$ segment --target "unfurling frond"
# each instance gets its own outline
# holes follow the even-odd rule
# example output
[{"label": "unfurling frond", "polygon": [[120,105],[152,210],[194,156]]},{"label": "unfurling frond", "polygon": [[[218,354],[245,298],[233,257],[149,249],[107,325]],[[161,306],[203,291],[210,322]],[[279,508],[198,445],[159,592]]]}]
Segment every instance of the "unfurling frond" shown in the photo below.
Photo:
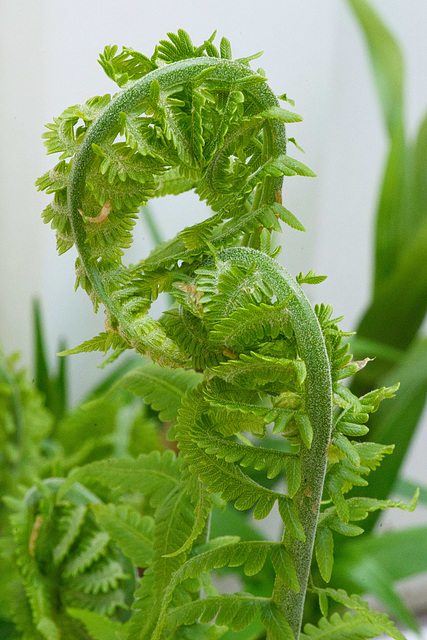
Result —
[{"label": "unfurling frond", "polygon": [[[106,46],[99,61],[106,74],[122,89],[116,96],[97,97],[67,109],[49,125],[44,137],[48,152],[59,154],[59,162],[37,181],[38,188],[54,195],[42,216],[56,231],[58,252],[77,247],[76,284],[87,292],[96,308],[105,307],[106,331],[61,355],[113,349],[108,363],[130,347],[146,358],[120,380],[109,383],[108,399],[133,394],[144,400],[146,414],[160,429],[156,446],[166,450],[130,457],[119,438],[128,428],[127,406],[116,415],[120,434],[107,434],[108,446],[118,457],[98,459],[77,451],[67,479],[38,482],[14,517],[16,561],[22,579],[15,615],[27,640],[215,640],[247,630],[244,638],[266,637],[270,640],[360,640],[387,633],[396,640],[403,639],[386,617],[371,611],[359,599],[339,589],[317,587],[316,580],[332,580],[335,533],[357,537],[369,513],[391,507],[412,510],[416,503],[358,498],[348,492],[364,485],[393,446],[353,440],[369,433],[368,420],[383,399],[392,397],[398,386],[381,388],[358,399],[342,381],[369,365],[369,359],[353,362],[346,337],[328,304],[312,308],[300,285],[321,283],[325,278],[311,270],[294,278],[274,260],[280,250],[273,240],[282,223],[303,232],[302,222],[281,203],[283,177],[316,175],[305,164],[287,154],[287,137],[285,127],[301,121],[300,115],[279,105],[262,69],[252,70],[249,63],[261,54],[232,61],[232,47],[225,37],[216,49],[213,36],[196,46],[182,28],[161,41],[150,58],[127,47]],[[210,208],[205,217],[158,244],[145,259],[128,266],[124,256],[133,239],[138,211],[154,198],[192,191]],[[232,506],[260,521],[276,508],[284,525],[283,541],[247,540],[249,527],[239,520],[240,536],[209,537],[213,509],[227,535],[228,522],[218,510]],[[20,385],[3,395],[0,383],[0,404],[6,405],[6,442],[0,453],[11,465],[19,452]],[[219,595],[209,574],[238,567],[246,592]],[[306,593],[318,599],[323,618],[299,635]],[[172,305],[157,318],[149,314],[162,293]],[[329,599],[355,612],[327,617]],[[44,433],[37,446],[51,447]],[[310,573],[313,549],[318,567]]]},{"label": "unfurling frond", "polygon": [[[37,629],[44,639],[68,637],[68,628],[75,623],[69,616],[68,607],[86,609],[105,616],[119,615],[129,607],[128,593],[136,585],[130,564],[119,552],[106,530],[99,526],[91,515],[90,504],[99,505],[99,499],[80,485],[74,485],[71,491],[66,491],[62,499],[58,499],[57,492],[63,481],[53,478],[44,481],[39,488],[32,488],[18,507],[18,511],[12,516],[16,560],[26,592],[26,601],[16,603],[15,614],[18,620],[26,607],[32,619],[32,625],[25,630],[27,634]],[[76,633],[78,638],[87,639],[77,624]]]}]

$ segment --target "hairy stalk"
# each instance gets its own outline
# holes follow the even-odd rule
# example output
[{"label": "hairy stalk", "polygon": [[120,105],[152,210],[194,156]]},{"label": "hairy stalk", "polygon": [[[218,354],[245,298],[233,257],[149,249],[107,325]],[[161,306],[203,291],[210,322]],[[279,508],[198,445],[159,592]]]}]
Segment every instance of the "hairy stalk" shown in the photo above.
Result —
[{"label": "hairy stalk", "polygon": [[[286,300],[291,294],[288,304],[291,321],[296,337],[301,355],[307,366],[307,412],[313,428],[314,435],[310,450],[301,444],[301,465],[302,479],[300,487],[294,499],[300,520],[303,526],[306,539],[303,543],[285,531],[283,541],[293,558],[301,590],[297,593],[288,588],[279,576],[276,577],[273,598],[286,617],[296,638],[299,637],[306,591],[321,500],[327,464],[327,451],[331,436],[332,424],[332,394],[330,366],[323,335],[314,311],[301,288],[287,271],[271,258],[257,251],[242,248],[225,250],[219,256],[241,266],[249,266],[253,261],[262,272],[264,280],[270,284],[278,300]],[[273,636],[268,636],[269,640],[274,640]]]}]

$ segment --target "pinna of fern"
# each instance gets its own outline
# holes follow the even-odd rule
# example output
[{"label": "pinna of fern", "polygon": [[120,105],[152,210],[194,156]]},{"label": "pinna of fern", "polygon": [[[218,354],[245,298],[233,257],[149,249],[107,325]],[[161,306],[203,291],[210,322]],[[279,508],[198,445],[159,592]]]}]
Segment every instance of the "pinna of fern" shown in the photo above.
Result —
[{"label": "pinna of fern", "polygon": [[[341,341],[344,336],[327,305],[312,308],[300,285],[323,280],[312,272],[296,280],[276,262],[270,236],[284,222],[303,231],[301,223],[282,204],[281,188],[284,176],[315,175],[303,163],[287,155],[285,124],[301,121],[300,116],[280,106],[261,69],[255,72],[249,67],[250,58],[232,61],[230,43],[223,38],[218,52],[211,38],[196,48],[187,33],[181,30],[161,42],[150,59],[130,49],[106,48],[99,63],[122,90],[117,95],[93,99],[65,110],[44,135],[49,153],[61,153],[60,163],[38,181],[39,187],[55,194],[43,217],[57,230],[59,252],[77,246],[77,281],[106,312],[106,332],[69,352],[134,348],[154,361],[127,375],[119,384],[141,396],[172,423],[168,437],[178,442],[179,458],[170,453],[120,461],[98,461],[73,471],[57,495],[61,500],[76,482],[113,491],[111,505],[90,507],[114,533],[114,541],[125,556],[136,562],[135,551],[126,544],[127,516],[121,520],[115,500],[134,492],[145,496],[142,508],[153,518],[151,555],[145,562],[129,621],[122,626],[99,613],[82,609],[71,612],[95,639],[108,636],[138,640],[218,637],[255,626],[271,640],[299,639],[307,589],[317,591],[324,616],[317,627],[307,625],[302,636],[371,637],[385,633],[402,638],[387,617],[371,611],[359,599],[315,583],[310,571],[313,549],[322,580],[328,582],[332,573],[334,533],[353,536],[363,531],[358,524],[369,512],[391,506],[412,510],[416,504],[345,497],[352,486],[361,486],[391,448],[351,440],[367,432],[366,422],[383,398],[392,397],[397,387],[383,388],[357,399],[341,382],[367,363],[354,363]],[[153,197],[179,193],[192,189],[212,208],[212,215],[155,248],[148,257],[132,268],[123,264],[121,256],[130,243],[137,210]],[[285,528],[282,541],[245,543],[228,537],[209,540],[208,518],[214,501],[232,502],[237,510],[253,509],[254,519],[264,519],[276,504]],[[244,593],[218,595],[210,583],[209,572],[223,566],[241,566],[250,575],[258,573],[269,557],[276,576],[273,592],[263,597]],[[176,302],[158,321],[149,315],[150,305],[163,291],[171,294]],[[251,478],[251,467],[272,479],[283,475],[287,485],[268,487]],[[355,611],[326,619],[328,597]],[[269,430],[287,442],[280,450],[263,448],[262,439]]]}]

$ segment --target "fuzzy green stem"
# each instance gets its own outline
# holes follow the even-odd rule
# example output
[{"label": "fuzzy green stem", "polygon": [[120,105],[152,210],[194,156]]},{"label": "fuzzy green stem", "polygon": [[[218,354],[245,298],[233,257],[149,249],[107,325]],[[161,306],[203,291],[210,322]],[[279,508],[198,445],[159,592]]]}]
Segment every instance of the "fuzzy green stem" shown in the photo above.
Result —
[{"label": "fuzzy green stem", "polygon": [[[299,638],[306,592],[312,556],[327,463],[327,451],[330,440],[332,427],[332,389],[329,360],[322,332],[317,318],[308,300],[300,287],[288,272],[270,257],[257,251],[245,248],[223,250],[218,256],[240,267],[249,267],[255,263],[262,273],[264,282],[270,286],[280,302],[290,297],[287,306],[301,356],[307,366],[306,391],[306,408],[313,430],[314,436],[310,450],[301,444],[301,457],[302,479],[300,487],[293,500],[305,533],[305,541],[301,542],[289,533],[285,532],[283,541],[291,555],[296,569],[300,590],[297,594],[287,587],[279,577],[276,578],[273,594],[273,599],[288,621],[294,634],[296,640]],[[268,636],[268,640],[275,640]]]}]

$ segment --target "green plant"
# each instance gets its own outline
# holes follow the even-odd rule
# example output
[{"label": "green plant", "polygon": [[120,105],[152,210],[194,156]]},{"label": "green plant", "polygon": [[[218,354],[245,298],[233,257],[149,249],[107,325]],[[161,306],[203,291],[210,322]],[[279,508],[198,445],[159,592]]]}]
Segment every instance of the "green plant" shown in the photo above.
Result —
[{"label": "green plant", "polygon": [[[139,357],[125,361],[96,388],[89,391],[87,398],[92,404],[87,408],[67,409],[65,400],[67,392],[65,359],[61,364],[59,374],[49,371],[39,305],[34,306],[35,377],[31,383],[24,369],[18,368],[16,355],[6,358],[0,350],[0,424],[1,494],[6,497],[0,503],[0,636],[8,640],[35,637],[37,624],[49,630],[53,625],[43,618],[53,617],[60,625],[62,632],[68,627],[77,638],[76,621],[65,614],[65,603],[73,592],[73,603],[87,591],[87,605],[105,612],[130,602],[134,584],[131,579],[133,568],[119,550],[108,541],[86,506],[90,502],[99,502],[99,498],[82,487],[77,487],[56,506],[56,494],[67,473],[77,465],[107,457],[135,456],[153,451],[163,451],[162,426],[156,415],[139,399],[127,392],[118,390],[108,396],[104,394],[122,374],[141,362]],[[67,551],[78,546],[83,551],[92,549],[95,553],[92,563],[86,559],[87,567],[69,567]],[[52,571],[46,572],[46,554],[39,555],[37,551],[44,538],[54,554],[55,562]],[[96,572],[97,580],[92,585],[90,571]],[[59,579],[58,563],[64,575]],[[8,523],[9,510],[15,511]],[[107,574],[103,579],[102,568]]]},{"label": "green plant", "polygon": [[[398,385],[370,391],[359,398],[340,382],[364,367],[367,361],[353,362],[330,306],[311,307],[300,285],[323,281],[311,271],[295,279],[274,260],[279,250],[272,248],[271,231],[280,229],[279,219],[302,230],[300,222],[281,203],[282,176],[313,175],[306,166],[286,154],[285,124],[302,120],[296,113],[280,107],[261,70],[251,71],[248,58],[232,62],[229,42],[223,37],[219,53],[210,39],[197,48],[183,30],[161,42],[151,59],[129,49],[106,48],[99,62],[123,90],[115,97],[98,97],[66,110],[50,127],[46,139],[49,152],[61,154],[59,163],[37,183],[55,197],[43,215],[57,231],[59,252],[77,246],[77,283],[90,294],[96,310],[101,302],[106,309],[106,331],[67,353],[114,349],[109,361],[131,348],[152,359],[117,381],[109,393],[130,391],[142,397],[163,423],[170,423],[168,440],[177,442],[180,453],[152,451],[135,458],[100,459],[73,469],[66,480],[46,477],[21,500],[11,503],[18,512],[12,517],[15,554],[22,582],[16,607],[22,638],[53,639],[257,638],[266,633],[268,640],[299,638],[366,638],[388,633],[392,638],[403,638],[386,616],[372,611],[360,598],[326,586],[332,573],[334,532],[354,537],[364,531],[356,524],[372,512],[392,506],[412,510],[416,504],[345,496],[353,486],[366,486],[366,477],[394,447],[350,439],[366,434],[369,414],[376,412],[382,399],[393,397]],[[213,210],[212,216],[157,247],[141,264],[125,266],[120,258],[130,243],[136,210],[154,196],[179,193],[194,188]],[[209,537],[209,519],[212,508],[229,502],[242,511],[253,508],[253,518],[264,519],[276,503],[284,525],[283,541],[240,541],[232,536]],[[219,595],[209,579],[213,569],[241,566],[248,577],[260,572],[268,558],[275,576],[273,593]],[[307,593],[317,595],[323,619],[300,630]],[[147,313],[160,293],[168,293],[177,301],[157,322]],[[328,617],[328,600],[354,611]],[[287,488],[267,484],[284,471]],[[310,572],[314,548],[318,569]]]}]

